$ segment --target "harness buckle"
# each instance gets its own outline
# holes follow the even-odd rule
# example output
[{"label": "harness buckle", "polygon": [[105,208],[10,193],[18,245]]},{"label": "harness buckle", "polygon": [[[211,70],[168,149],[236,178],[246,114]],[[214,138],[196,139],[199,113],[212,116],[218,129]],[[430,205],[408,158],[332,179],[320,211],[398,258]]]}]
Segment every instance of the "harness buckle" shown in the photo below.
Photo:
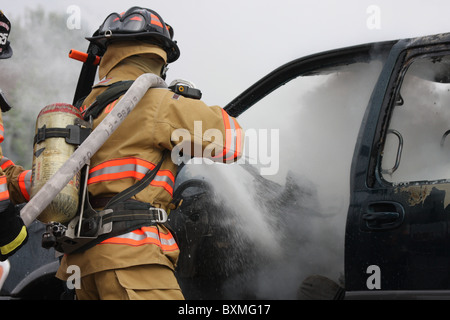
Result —
[{"label": "harness buckle", "polygon": [[168,218],[168,214],[167,213],[164,209],[160,208],[151,207],[147,210],[151,211],[155,211],[156,219],[153,221],[159,223],[164,223],[166,222]]},{"label": "harness buckle", "polygon": [[35,139],[34,143],[37,144],[41,142],[46,140],[46,125],[45,125],[42,127],[37,129],[37,131],[34,141]]}]

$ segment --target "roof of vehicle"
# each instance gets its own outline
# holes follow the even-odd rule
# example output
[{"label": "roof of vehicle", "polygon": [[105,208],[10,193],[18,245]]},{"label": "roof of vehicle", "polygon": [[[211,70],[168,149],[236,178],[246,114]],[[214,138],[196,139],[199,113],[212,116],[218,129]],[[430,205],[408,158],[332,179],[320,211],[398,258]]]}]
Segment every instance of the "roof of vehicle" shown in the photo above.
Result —
[{"label": "roof of vehicle", "polygon": [[363,44],[326,51],[299,58],[285,64],[274,70],[259,80],[229,103],[223,108],[232,116],[237,117],[254,104],[279,87],[291,80],[299,76],[305,76],[319,74],[325,74],[332,71],[337,67],[360,62],[369,62],[375,59],[385,59],[393,46],[401,41],[406,46],[411,47],[427,45],[435,43],[450,42],[450,33],[444,33],[433,35],[414,38],[376,42]]}]

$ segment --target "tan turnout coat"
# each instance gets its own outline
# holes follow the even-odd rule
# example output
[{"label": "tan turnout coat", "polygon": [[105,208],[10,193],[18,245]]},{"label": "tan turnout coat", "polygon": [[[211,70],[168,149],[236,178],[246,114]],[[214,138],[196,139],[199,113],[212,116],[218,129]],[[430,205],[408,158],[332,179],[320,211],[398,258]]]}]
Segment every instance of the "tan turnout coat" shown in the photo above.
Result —
[{"label": "tan turnout coat", "polygon": [[[195,156],[207,156],[215,161],[228,162],[237,160],[241,154],[243,134],[235,118],[231,118],[220,106],[209,106],[201,101],[183,97],[165,88],[151,88],[134,109],[100,149],[91,159],[88,187],[91,197],[110,197],[135,183],[150,169],[157,165],[165,150],[172,151],[183,140],[188,143],[183,150],[184,153],[201,150],[201,154]],[[63,259],[57,277],[64,279],[71,275],[66,269],[71,265],[79,265],[82,276],[104,270],[115,269],[147,264],[162,264],[174,270],[178,257],[179,249],[170,231],[162,224],[157,227],[141,228],[129,237],[115,237],[106,240],[83,253],[66,255]],[[107,50],[100,66],[100,77],[104,79],[95,86],[83,104],[82,109],[88,108],[98,95],[113,83],[124,80],[134,80],[140,75],[146,72],[160,73],[162,64],[161,57],[165,60],[165,53],[157,47],[147,44],[132,46],[118,44]],[[157,175],[150,185],[133,198],[169,211],[178,167],[173,158],[178,152],[170,152],[170,156],[166,157]],[[94,122],[94,128],[117,105],[117,100],[106,107]],[[145,55],[145,61],[140,57],[136,55]]]}]

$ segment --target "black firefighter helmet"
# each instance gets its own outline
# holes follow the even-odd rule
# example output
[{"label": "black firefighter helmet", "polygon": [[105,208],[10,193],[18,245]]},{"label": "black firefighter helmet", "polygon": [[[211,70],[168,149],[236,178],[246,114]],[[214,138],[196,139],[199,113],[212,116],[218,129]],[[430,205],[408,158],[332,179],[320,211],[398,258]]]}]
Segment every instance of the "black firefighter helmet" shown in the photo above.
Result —
[{"label": "black firefighter helmet", "polygon": [[11,57],[13,53],[12,49],[8,40],[8,37],[11,29],[11,25],[9,20],[6,17],[0,9],[0,59],[6,59]]},{"label": "black firefighter helmet", "polygon": [[94,43],[104,50],[110,42],[121,40],[139,40],[151,43],[159,46],[167,52],[168,63],[174,62],[180,55],[180,51],[176,43],[173,39],[173,29],[169,24],[165,23],[161,16],[156,12],[152,10],[135,6],[120,14],[116,13],[111,13],[105,20],[93,36],[86,39]]}]

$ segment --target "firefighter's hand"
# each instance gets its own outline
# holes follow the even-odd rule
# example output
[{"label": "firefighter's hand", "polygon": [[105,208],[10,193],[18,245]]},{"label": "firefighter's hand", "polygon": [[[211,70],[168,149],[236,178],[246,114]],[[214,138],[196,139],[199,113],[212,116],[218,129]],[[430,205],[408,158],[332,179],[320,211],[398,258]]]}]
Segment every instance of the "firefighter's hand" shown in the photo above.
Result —
[{"label": "firefighter's hand", "polygon": [[25,244],[28,238],[27,230],[19,214],[19,212],[11,202],[5,211],[0,212],[0,261],[4,261],[18,250]]}]

